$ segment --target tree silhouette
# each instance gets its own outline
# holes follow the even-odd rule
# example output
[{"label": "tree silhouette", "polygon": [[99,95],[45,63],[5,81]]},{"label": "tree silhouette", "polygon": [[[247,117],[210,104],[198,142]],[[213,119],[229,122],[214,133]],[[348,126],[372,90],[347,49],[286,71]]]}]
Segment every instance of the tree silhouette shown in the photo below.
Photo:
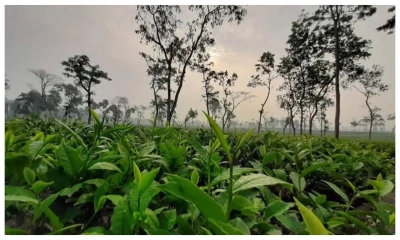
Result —
[{"label": "tree silhouette", "polygon": [[[247,86],[250,87],[255,88],[261,86],[266,86],[267,90],[267,93],[265,99],[261,105],[261,109],[259,110],[259,114],[258,127],[257,132],[260,133],[261,125],[261,120],[264,112],[264,108],[269,98],[271,89],[271,81],[278,77],[277,73],[271,76],[272,72],[273,73],[275,66],[275,62],[274,57],[275,55],[269,52],[264,52],[258,61],[259,63],[255,64],[256,70],[259,74],[251,76],[251,80],[249,82]],[[267,79],[266,80],[262,80],[259,75],[267,75]]]},{"label": "tree silhouette", "polygon": [[[369,50],[371,41],[365,40],[355,35],[354,30],[354,25],[357,20],[361,20],[373,15],[376,11],[376,8],[368,5],[345,5],[322,5],[309,20],[316,23],[318,29],[324,37],[319,40],[321,41],[320,48],[321,54],[332,54],[334,59],[335,98],[336,98],[335,103],[335,138],[339,140],[340,120],[340,86],[346,87],[348,83],[347,79],[351,79],[352,76],[362,73],[362,68],[358,65],[357,60],[364,59],[370,56]],[[344,79],[343,80],[341,85],[340,78]],[[345,77],[345,75],[349,76],[351,77]]]},{"label": "tree silhouette", "polygon": [[[387,22],[383,25],[380,26],[375,30],[380,31],[384,31],[384,32],[388,31],[388,34],[393,34],[395,27],[395,15],[393,15],[393,17],[387,20]],[[395,6],[388,8],[388,12],[394,12],[395,10]]]},{"label": "tree silhouette", "polygon": [[[197,12],[197,16],[195,20],[186,22],[187,31],[181,28],[183,21],[178,18],[181,11],[180,6],[157,5],[147,6],[137,6],[138,13],[135,18],[140,28],[134,31],[141,36],[141,41],[152,46],[154,52],[159,53],[158,58],[166,65],[167,73],[166,77],[167,93],[167,122],[170,123],[179,99],[179,95],[182,89],[186,74],[194,62],[193,58],[202,58],[206,53],[207,49],[215,44],[215,39],[211,37],[211,32],[209,27],[213,28],[222,24],[227,17],[229,22],[235,21],[239,24],[248,11],[239,6],[222,5],[214,6],[189,6],[188,10],[192,12]],[[176,84],[176,88],[174,98],[172,95],[172,84]],[[176,78],[173,78],[173,73],[175,66],[178,74]]]},{"label": "tree silhouette", "polygon": [[75,55],[75,56],[68,58],[68,60],[61,63],[64,68],[64,72],[63,74],[67,77],[74,79],[76,85],[82,88],[86,93],[87,98],[88,116],[88,124],[92,123],[91,122],[91,116],[90,111],[92,98],[91,97],[94,93],[92,88],[96,85],[101,83],[102,80],[112,81],[112,79],[108,77],[107,73],[99,69],[99,65],[92,65],[88,56],[84,55]]},{"label": "tree silhouette", "polygon": [[369,140],[371,140],[371,136],[373,124],[376,119],[377,112],[381,110],[380,108],[371,106],[370,99],[374,96],[378,95],[378,92],[384,92],[388,90],[388,85],[383,83],[381,78],[383,74],[383,70],[379,65],[374,65],[372,70],[367,69],[362,75],[358,76],[355,80],[361,84],[362,88],[355,86],[355,87],[360,93],[364,95],[366,99],[365,102],[369,112],[369,122],[370,126],[369,131]]}]

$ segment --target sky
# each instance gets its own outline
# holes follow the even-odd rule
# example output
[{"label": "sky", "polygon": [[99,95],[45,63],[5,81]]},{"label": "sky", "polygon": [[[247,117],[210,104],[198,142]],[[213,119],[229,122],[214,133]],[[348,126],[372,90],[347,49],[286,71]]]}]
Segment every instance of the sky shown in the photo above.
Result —
[{"label": "sky", "polygon": [[[6,98],[14,99],[22,92],[28,92],[31,84],[39,90],[39,81],[28,69],[42,69],[62,77],[63,69],[60,63],[73,55],[84,54],[89,56],[91,63],[100,65],[100,69],[106,71],[113,80],[95,86],[94,101],[111,100],[117,96],[127,97],[132,105],[143,105],[148,106],[153,97],[150,85],[151,78],[147,74],[145,61],[138,53],[143,51],[151,54],[151,49],[140,42],[140,36],[134,33],[138,26],[135,20],[136,6],[40,6],[5,6],[5,72],[12,88],[6,92]],[[303,9],[312,13],[318,6],[247,6],[247,15],[241,24],[227,22],[211,31],[217,43],[211,52],[214,69],[237,73],[238,79],[234,91],[250,91],[256,97],[240,105],[234,113],[240,121],[250,121],[258,118],[258,111],[266,93],[266,88],[248,88],[247,84],[251,76],[255,74],[255,65],[263,52],[271,51],[274,55],[276,63],[285,53],[286,42],[291,30],[291,23],[297,19]],[[382,109],[380,113],[383,117],[395,112],[395,36],[376,31],[377,27],[385,23],[393,14],[387,12],[388,6],[377,6],[377,14],[355,25],[355,31],[358,36],[372,41],[371,57],[363,63],[369,67],[376,63],[384,68],[383,82],[389,85],[388,91],[371,99],[372,103]],[[182,120],[190,108],[198,110],[205,110],[205,104],[201,96],[203,92],[200,74],[188,72],[179,99],[177,109],[178,119]],[[341,90],[341,122],[343,127],[349,127],[351,121],[360,119],[368,115],[364,96],[355,89]],[[286,116],[286,112],[278,106],[276,98],[279,93],[277,89],[283,80],[278,77],[273,83],[271,95],[265,107],[266,115],[281,119]],[[335,114],[333,106],[327,111],[328,121],[333,123]],[[394,124],[393,120],[386,123],[386,129],[390,131]],[[199,120],[206,121],[205,117],[199,113]],[[73,81],[63,76],[64,83]]]}]

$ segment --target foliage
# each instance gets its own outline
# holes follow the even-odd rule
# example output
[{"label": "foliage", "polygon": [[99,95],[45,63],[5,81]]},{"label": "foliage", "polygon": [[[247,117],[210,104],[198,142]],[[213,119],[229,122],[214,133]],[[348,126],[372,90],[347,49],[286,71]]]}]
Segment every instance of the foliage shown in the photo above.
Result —
[{"label": "foliage", "polygon": [[6,234],[81,234],[85,235],[158,234],[252,234],[256,235],[291,234],[390,234],[395,222],[395,209],[393,200],[394,192],[394,143],[357,142],[307,136],[292,137],[267,132],[261,136],[250,131],[244,134],[224,133],[214,120],[206,115],[212,129],[145,128],[129,125],[104,126],[104,120],[91,110],[95,125],[87,126],[79,122],[71,123],[33,118],[7,120],[5,127],[5,184]]}]

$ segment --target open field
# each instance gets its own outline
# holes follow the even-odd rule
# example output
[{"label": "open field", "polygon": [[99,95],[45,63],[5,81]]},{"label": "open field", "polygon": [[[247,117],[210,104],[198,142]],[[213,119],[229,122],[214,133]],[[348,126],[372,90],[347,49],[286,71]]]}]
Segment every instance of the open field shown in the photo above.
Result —
[{"label": "open field", "polygon": [[224,135],[214,121],[210,119],[212,129],[142,128],[129,125],[112,127],[104,126],[96,114],[92,113],[95,119],[94,125],[87,125],[80,122],[64,123],[57,120],[15,119],[6,122],[5,150],[6,182],[5,190],[6,234],[99,234],[103,235],[142,234],[224,234],[267,235],[284,234],[393,234],[395,219],[394,190],[395,168],[395,148],[392,142],[361,142],[304,136],[293,137],[271,132],[259,135],[250,132]]}]

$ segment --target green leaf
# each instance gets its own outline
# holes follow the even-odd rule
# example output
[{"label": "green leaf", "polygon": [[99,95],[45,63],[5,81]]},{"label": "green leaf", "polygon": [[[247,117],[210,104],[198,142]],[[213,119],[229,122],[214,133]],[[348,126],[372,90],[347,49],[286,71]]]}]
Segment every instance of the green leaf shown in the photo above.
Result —
[{"label": "green leaf", "polygon": [[87,147],[82,139],[83,138],[80,138],[78,134],[71,129],[66,125],[57,119],[55,118],[53,119],[61,125],[68,130],[78,143],[85,148],[87,148]]},{"label": "green leaf", "polygon": [[146,209],[145,213],[146,217],[144,221],[150,229],[158,229],[160,228],[160,224],[158,219],[156,215],[152,210],[148,209]]},{"label": "green leaf", "polygon": [[60,191],[60,196],[68,196],[69,198],[82,187],[82,183],[79,183],[70,188],[65,188]]},{"label": "green leaf", "polygon": [[15,228],[11,228],[6,226],[5,229],[5,235],[30,235],[29,231],[22,229]]},{"label": "green leaf", "polygon": [[289,176],[297,190],[302,191],[304,190],[306,185],[306,181],[305,181],[304,177],[300,177],[296,172],[291,172]]},{"label": "green leaf", "polygon": [[111,201],[114,205],[118,205],[120,201],[124,200],[123,199],[123,196],[117,195],[106,195],[105,197]]},{"label": "green leaf", "polygon": [[29,185],[32,185],[35,181],[36,176],[35,171],[34,171],[31,169],[27,167],[25,167],[23,171],[24,177],[26,181]]},{"label": "green leaf", "polygon": [[51,232],[50,235],[53,235],[65,232],[65,231],[76,228],[84,226],[83,224],[72,224],[74,225],[70,225],[61,229]]},{"label": "green leaf", "polygon": [[177,216],[176,209],[170,209],[159,214],[160,226],[162,229],[166,230],[170,231],[169,230],[173,229],[177,219]]},{"label": "green leaf", "polygon": [[15,186],[6,185],[5,188],[5,195],[25,196],[31,198],[36,198],[36,195],[31,191],[23,187]]},{"label": "green leaf", "polygon": [[244,134],[242,135],[235,149],[235,152],[238,152],[240,148],[247,139],[253,134],[254,128],[249,130]]},{"label": "green leaf", "polygon": [[153,181],[159,171],[160,168],[157,168],[144,175],[141,179],[139,184],[138,185],[139,195],[142,195],[144,191],[148,188]]},{"label": "green leaf", "polygon": [[105,170],[116,171],[122,173],[122,172],[115,164],[107,162],[99,162],[94,164],[88,169],[91,170]]},{"label": "green leaf", "polygon": [[324,168],[330,165],[329,164],[328,162],[319,162],[317,163],[311,164],[311,165],[304,169],[301,173],[301,177],[305,177],[309,174],[321,168]]},{"label": "green leaf", "polygon": [[300,161],[307,156],[307,155],[311,153],[310,149],[303,149],[305,150],[300,151],[297,156],[299,161]]},{"label": "green leaf", "polygon": [[212,232],[215,234],[220,235],[246,235],[246,233],[235,227],[230,224],[212,219],[213,218],[209,218],[208,221],[208,223]]},{"label": "green leaf", "polygon": [[362,162],[357,162],[353,163],[353,171],[354,171],[361,169],[364,165],[364,163]]},{"label": "green leaf", "polygon": [[[97,190],[94,199],[94,211],[97,212],[102,208],[105,203],[106,200],[105,195],[107,191],[109,186],[107,182],[104,182]],[[105,198],[102,198],[103,197]]]},{"label": "green leaf", "polygon": [[327,181],[322,180],[322,182],[324,182],[331,188],[340,196],[344,199],[347,204],[349,201],[349,200],[346,194],[339,188],[334,184]]},{"label": "green leaf", "polygon": [[45,210],[49,208],[49,207],[57,198],[59,194],[57,193],[50,196],[41,202],[38,207],[35,211],[35,213],[33,219],[34,222],[38,219]]},{"label": "green leaf", "polygon": [[253,216],[258,213],[258,208],[248,199],[242,196],[238,195],[234,195],[232,199],[232,204],[231,208],[234,209],[241,211],[243,215],[248,216]]},{"label": "green leaf", "polygon": [[384,225],[388,226],[389,224],[389,222],[390,216],[388,212],[383,206],[383,205],[375,201],[372,201],[372,202],[376,209],[378,214],[379,219],[381,220]]},{"label": "green leaf", "polygon": [[97,125],[101,126],[101,124],[102,126],[101,121],[97,113],[91,108],[89,108],[90,113],[91,115],[94,119],[97,124]]},{"label": "green leaf", "polygon": [[32,186],[32,190],[33,190],[35,194],[39,194],[40,193],[48,187],[52,185],[53,184],[55,183],[53,181],[49,182],[44,182],[40,180],[40,181],[35,182]]},{"label": "green leaf", "polygon": [[175,175],[168,175],[168,177],[175,181],[178,185],[180,191],[185,198],[190,200],[199,210],[206,218],[213,218],[217,220],[222,222],[226,222],[225,214],[221,206],[219,205],[207,194],[188,180]]},{"label": "green leaf", "polygon": [[328,231],[326,230],[324,226],[315,214],[310,210],[306,207],[294,197],[294,200],[300,212],[303,219],[306,224],[308,230],[311,235],[328,235]]},{"label": "green leaf", "polygon": [[5,201],[22,202],[29,203],[38,204],[38,201],[36,199],[25,196],[8,195],[5,195]]},{"label": "green leaf", "polygon": [[10,130],[8,130],[5,134],[5,152],[7,153],[10,149],[13,144],[15,136],[14,135],[12,131]]},{"label": "green leaf", "polygon": [[215,134],[219,140],[224,150],[227,155],[230,165],[232,165],[232,159],[231,155],[230,148],[224,135],[221,129],[214,119],[211,118],[208,114],[203,111],[204,114],[207,118],[209,123]]},{"label": "green leaf", "polygon": [[191,177],[191,181],[194,185],[198,186],[197,185],[199,181],[199,174],[197,170],[196,169],[192,172]]},{"label": "green leaf", "polygon": [[248,174],[250,175],[240,177],[234,184],[233,187],[233,193],[237,193],[237,192],[249,189],[256,188],[261,186],[265,186],[282,185],[290,189],[292,189],[292,184],[290,184],[279,179],[268,176],[261,174]]},{"label": "green leaf", "polygon": [[297,235],[301,234],[300,233],[303,229],[302,225],[299,221],[295,214],[285,214],[287,213],[275,216],[276,219],[285,227],[290,230],[293,234]]},{"label": "green leaf", "polygon": [[107,182],[103,179],[89,179],[91,180],[87,180],[82,183],[86,184],[95,185],[97,187],[99,187],[105,183],[103,182]]},{"label": "green leaf", "polygon": [[106,229],[104,227],[100,226],[95,226],[97,227],[92,227],[85,230],[81,235],[105,235],[106,231]]},{"label": "green leaf", "polygon": [[180,216],[178,216],[177,219],[178,228],[178,232],[182,235],[196,235],[196,233],[191,227],[187,220]]},{"label": "green leaf", "polygon": [[73,148],[69,146],[64,143],[62,143],[59,147],[58,151],[56,152],[57,158],[60,164],[63,168],[66,173],[71,176],[74,177],[78,175],[83,165],[83,162],[78,152]]},{"label": "green leaf", "polygon": [[237,217],[229,221],[229,224],[240,231],[246,235],[251,235],[249,228],[243,220]]},{"label": "green leaf", "polygon": [[347,179],[345,179],[346,181],[353,191],[353,193],[356,193],[356,187]]},{"label": "green leaf", "polygon": [[38,155],[43,146],[43,140],[39,140],[39,141],[32,142],[29,146],[29,152],[32,157],[33,158],[37,156],[35,155]]},{"label": "green leaf", "polygon": [[135,179],[137,184],[139,184],[141,180],[141,173],[137,165],[135,164],[137,163],[133,163],[134,175]]},{"label": "green leaf", "polygon": [[[212,180],[211,185],[214,185],[222,181],[230,179],[229,178],[229,169],[223,172],[215,178]],[[255,169],[251,168],[242,168],[234,167],[233,170],[233,176],[235,177],[243,174],[244,173],[257,171]]]},{"label": "green leaf", "polygon": [[50,221],[51,226],[53,229],[53,231],[56,231],[63,228],[63,224],[60,221],[57,215],[49,208],[45,208],[44,212],[43,212],[45,215]]},{"label": "green leaf", "polygon": [[76,201],[74,204],[74,206],[78,206],[77,205],[85,203],[90,202],[94,199],[94,196],[95,194],[91,192],[89,193],[85,193],[80,196]]},{"label": "green leaf", "polygon": [[166,230],[160,229],[145,229],[146,232],[150,235],[176,235],[174,234],[173,234],[170,232]]},{"label": "green leaf", "polygon": [[110,230],[111,234],[116,235],[131,235],[133,230],[134,224],[132,214],[129,207],[126,203],[125,201],[120,201],[118,205],[114,208],[114,211],[111,220],[111,226]]},{"label": "green leaf", "polygon": [[357,227],[357,228],[361,229],[367,233],[370,234],[370,231],[366,224],[360,220],[352,216],[347,213],[338,211],[339,212],[336,212],[338,215],[344,218],[350,222],[356,225]]},{"label": "green leaf", "polygon": [[275,175],[275,177],[283,181],[286,181],[287,180],[287,176],[285,171],[281,169],[273,169],[273,171]]},{"label": "green leaf", "polygon": [[280,200],[276,200],[268,204],[268,205],[265,210],[265,219],[267,220],[271,218],[282,214],[295,205],[292,203],[286,203]]}]

